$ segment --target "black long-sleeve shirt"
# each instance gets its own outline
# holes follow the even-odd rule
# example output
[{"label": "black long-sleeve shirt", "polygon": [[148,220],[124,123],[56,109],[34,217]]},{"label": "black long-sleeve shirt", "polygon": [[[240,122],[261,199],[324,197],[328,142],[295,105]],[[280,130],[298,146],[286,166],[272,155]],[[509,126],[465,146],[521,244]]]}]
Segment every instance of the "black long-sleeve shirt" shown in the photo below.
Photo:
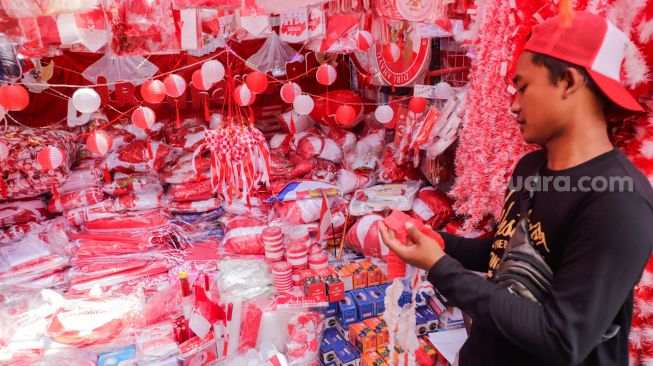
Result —
[{"label": "black long-sleeve shirt", "polygon": [[[461,350],[460,365],[502,365],[628,365],[628,334],[631,322],[633,301],[633,288],[639,279],[653,247],[653,192],[651,185],[623,154],[614,150],[572,168],[558,171],[541,168],[542,181],[556,177],[569,180],[568,191],[554,190],[552,183],[547,190],[536,192],[529,216],[529,233],[536,247],[555,272],[550,295],[541,305],[519,297],[496,285],[491,279],[519,218],[519,201],[515,190],[508,190],[495,238],[482,240],[466,239],[444,234],[447,254],[430,269],[428,276],[431,283],[455,305],[468,314],[473,320],[470,337]],[[619,191],[580,191],[579,187],[591,187],[592,177],[625,177],[633,183],[632,188]],[[529,176],[544,162],[547,153],[542,150],[524,156],[513,173],[513,179]],[[604,342],[600,340],[612,323],[620,326],[619,334]],[[470,271],[488,271],[489,281]]]}]

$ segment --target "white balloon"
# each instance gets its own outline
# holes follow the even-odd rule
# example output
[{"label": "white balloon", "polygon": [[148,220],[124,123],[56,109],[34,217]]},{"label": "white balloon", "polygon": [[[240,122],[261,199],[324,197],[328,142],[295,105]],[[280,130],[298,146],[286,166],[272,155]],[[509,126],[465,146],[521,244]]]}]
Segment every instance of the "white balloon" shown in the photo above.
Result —
[{"label": "white balloon", "polygon": [[445,82],[441,82],[435,85],[435,94],[438,99],[445,99],[445,100],[450,98],[452,94],[452,89],[451,85]]},{"label": "white balloon", "polygon": [[294,110],[300,115],[306,115],[310,114],[314,107],[314,101],[310,96],[306,95],[301,95],[296,97],[293,103]]},{"label": "white balloon", "polygon": [[222,63],[216,60],[211,60],[203,63],[201,69],[201,74],[204,81],[211,84],[216,83],[223,80],[225,73],[225,69]]},{"label": "white balloon", "polygon": [[388,105],[382,105],[377,107],[374,114],[376,119],[381,123],[384,124],[391,122],[394,116],[394,112],[392,108]]},{"label": "white balloon", "polygon": [[90,114],[98,110],[101,104],[101,99],[98,93],[94,89],[88,88],[81,88],[74,92],[72,98],[72,102],[75,109],[81,113],[86,113]]}]

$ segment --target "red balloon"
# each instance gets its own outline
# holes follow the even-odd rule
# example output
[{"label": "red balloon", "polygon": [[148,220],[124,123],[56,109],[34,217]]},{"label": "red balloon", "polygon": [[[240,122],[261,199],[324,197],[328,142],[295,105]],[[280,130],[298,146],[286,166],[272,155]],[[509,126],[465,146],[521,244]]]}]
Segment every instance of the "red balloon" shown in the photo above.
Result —
[{"label": "red balloon", "polygon": [[24,87],[20,85],[13,84],[11,85],[7,85],[0,87],[0,103],[6,110],[13,111],[19,111],[23,110],[28,106],[29,102],[29,93]]},{"label": "red balloon", "polygon": [[424,98],[420,97],[414,97],[410,99],[409,104],[409,110],[416,114],[420,114],[424,112],[426,108],[426,101]]},{"label": "red balloon", "polygon": [[245,82],[247,86],[252,92],[257,94],[262,93],[267,89],[268,85],[268,79],[266,74],[260,71],[256,71],[247,75]]},{"label": "red balloon", "polygon": [[141,85],[141,95],[146,102],[153,104],[159,104],[165,99],[166,95],[166,89],[165,85],[162,81],[158,80],[148,80]]},{"label": "red balloon", "polygon": [[[325,93],[319,96],[314,97],[314,107],[310,115],[314,120],[331,127],[350,128],[359,123],[362,118],[363,111],[361,98],[358,94],[350,90],[333,90]],[[344,105],[348,105],[355,111],[355,119],[349,123],[343,123],[337,120],[336,113],[339,107]]]},{"label": "red balloon", "polygon": [[336,111],[336,121],[341,125],[346,126],[351,125],[355,121],[357,116],[356,111],[352,106],[346,105],[341,105]]}]

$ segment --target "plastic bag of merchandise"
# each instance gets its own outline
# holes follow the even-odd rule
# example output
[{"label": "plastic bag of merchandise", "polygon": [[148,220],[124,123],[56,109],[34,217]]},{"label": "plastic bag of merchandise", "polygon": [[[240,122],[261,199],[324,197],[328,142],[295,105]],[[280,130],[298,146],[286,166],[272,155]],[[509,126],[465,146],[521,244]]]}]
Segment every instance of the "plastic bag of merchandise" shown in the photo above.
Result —
[{"label": "plastic bag of merchandise", "polygon": [[136,346],[139,362],[153,362],[164,359],[168,357],[179,353],[179,349],[175,337],[173,324],[170,322],[158,323],[136,331]]},{"label": "plastic bag of merchandise", "polygon": [[280,123],[284,130],[289,132],[292,135],[305,131],[308,128],[314,125],[314,121],[310,117],[306,115],[300,115],[293,110],[295,109],[291,109],[291,110],[279,115],[278,119]]},{"label": "plastic bag of merchandise", "polygon": [[167,223],[169,217],[169,213],[160,209],[153,210],[141,211],[116,214],[114,216],[106,217],[91,221],[85,223],[87,230],[100,231],[109,231],[117,229],[147,229],[159,227]]},{"label": "plastic bag of merchandise", "polygon": [[14,225],[0,230],[0,243],[6,244],[21,240],[31,232],[37,230],[42,226],[38,223],[34,222],[30,222],[30,223]]},{"label": "plastic bag of merchandise", "polygon": [[31,281],[40,277],[59,271],[68,265],[69,261],[69,254],[66,247],[68,243],[67,238],[60,238],[49,243],[39,238],[38,234],[30,234],[20,241],[0,247],[0,285],[14,285]]},{"label": "plastic bag of merchandise", "polygon": [[268,267],[265,261],[261,259],[226,259],[218,263],[218,273],[215,279],[217,286],[217,290],[220,295],[220,299],[222,303],[233,303],[237,302],[241,303],[247,300],[262,296],[271,296],[274,292],[274,288],[269,273]]},{"label": "plastic bag of merchandise", "polygon": [[159,192],[151,191],[152,192],[135,193],[119,196],[114,199],[114,208],[118,211],[134,211],[158,209],[165,206],[166,202],[163,198],[163,194]]},{"label": "plastic bag of merchandise", "polygon": [[420,179],[420,172],[410,163],[402,164],[398,164],[395,157],[397,150],[396,146],[393,144],[389,144],[385,146],[379,170],[379,180],[384,183],[396,183]]},{"label": "plastic bag of merchandise", "polygon": [[280,191],[275,194],[271,199],[271,201],[276,201],[280,202],[322,197],[323,194],[327,196],[335,196],[339,194],[337,187],[333,184],[325,182],[312,180],[296,180],[289,183]]},{"label": "plastic bag of merchandise", "polygon": [[271,153],[275,152],[280,153],[287,155],[290,151],[290,143],[292,139],[292,135],[285,133],[276,133],[270,137],[269,141],[268,141],[270,148]]},{"label": "plastic bag of merchandise", "polygon": [[276,213],[288,223],[294,225],[311,223],[319,220],[322,206],[322,198],[309,198],[299,200],[283,202],[277,202],[275,206]]},{"label": "plastic bag of merchandise", "polygon": [[103,189],[105,193],[114,196],[124,195],[134,193],[136,194],[146,192],[162,192],[163,189],[159,180],[156,176],[149,174],[133,174],[123,177],[114,177],[114,179],[111,183],[104,186]]},{"label": "plastic bag of merchandise", "polygon": [[321,124],[320,127],[324,134],[330,139],[334,140],[341,148],[345,153],[350,150],[353,149],[357,142],[358,138],[353,132],[343,129],[335,127],[331,127],[326,125]]},{"label": "plastic bag of merchandise", "polygon": [[51,198],[48,203],[48,210],[53,213],[58,213],[82,207],[90,206],[99,203],[105,199],[105,193],[100,188],[92,187],[76,191],[71,191],[67,193],[60,194],[60,196],[55,198]]},{"label": "plastic bag of merchandise", "polygon": [[48,214],[47,207],[44,200],[40,197],[35,199],[27,200],[21,200],[9,201],[4,203],[0,203],[0,227],[4,227],[25,224],[32,222],[40,222],[48,218]]},{"label": "plastic bag of merchandise", "polygon": [[266,222],[252,218],[243,216],[238,216],[225,220],[225,235],[223,239],[223,248],[228,253],[251,255],[264,255],[264,248],[262,235],[263,229],[267,226]]},{"label": "plastic bag of merchandise", "polygon": [[421,189],[418,193],[413,203],[410,215],[423,221],[428,225],[435,228],[439,227],[454,216],[454,212],[451,204],[451,200],[443,193],[430,186]]},{"label": "plastic bag of merchandise", "polygon": [[146,141],[136,140],[113,152],[107,158],[106,163],[108,168],[112,171],[122,172],[126,173],[139,172],[157,171],[161,170],[175,159],[176,153],[172,148],[165,144],[155,141]]},{"label": "plastic bag of merchandise", "polygon": [[339,169],[336,173],[335,177],[335,181],[336,185],[341,193],[345,195],[364,188],[370,185],[376,183],[372,173],[360,173],[344,169]]},{"label": "plastic bag of merchandise", "polygon": [[195,160],[195,166],[193,166],[193,154],[185,154],[180,157],[172,166],[164,168],[160,175],[161,180],[166,183],[173,184],[189,183],[210,178],[210,170],[211,162],[210,158],[198,156]]},{"label": "plastic bag of merchandise", "polygon": [[355,216],[360,216],[368,213],[388,210],[409,211],[412,207],[413,201],[420,187],[420,181],[418,181],[403,183],[379,185],[356,191],[353,195],[350,205],[350,213]]},{"label": "plastic bag of merchandise", "polygon": [[56,189],[61,195],[69,192],[84,190],[90,188],[102,186],[103,173],[101,169],[93,168],[94,169],[73,170],[64,184],[63,184]]},{"label": "plastic bag of merchandise", "polygon": [[383,216],[376,214],[369,214],[362,217],[348,230],[345,238],[345,242],[349,247],[366,256],[381,258],[386,256],[388,250],[386,246],[382,244],[382,240],[379,233],[378,227],[378,223],[383,220]]},{"label": "plastic bag of merchandise", "polygon": [[336,173],[339,169],[339,165],[333,163],[325,160],[317,159],[315,166],[310,174],[310,179],[321,181],[331,182],[335,179]]},{"label": "plastic bag of merchandise", "polygon": [[80,226],[87,222],[93,221],[99,219],[115,216],[117,212],[114,206],[114,200],[110,199],[106,199],[93,205],[65,211],[63,217],[73,225]]},{"label": "plastic bag of merchandise", "polygon": [[217,189],[213,187],[211,180],[212,179],[202,180],[203,181],[175,184],[171,184],[167,193],[170,199],[179,202],[206,200],[215,196]]},{"label": "plastic bag of merchandise", "polygon": [[199,201],[189,201],[183,202],[171,201],[168,205],[170,212],[177,213],[197,213],[208,212],[216,209],[221,206],[222,203],[220,199],[216,197],[213,197],[208,199]]},{"label": "plastic bag of merchandise", "polygon": [[378,130],[362,138],[349,149],[343,149],[344,155],[345,153],[344,164],[345,168],[350,170],[367,169],[376,169],[379,163],[383,150],[385,135],[383,131],[378,131]]},{"label": "plastic bag of merchandise", "polygon": [[165,141],[171,146],[181,148],[188,152],[194,152],[198,146],[203,143],[206,130],[205,125],[186,125],[181,128],[166,127],[164,130]]}]

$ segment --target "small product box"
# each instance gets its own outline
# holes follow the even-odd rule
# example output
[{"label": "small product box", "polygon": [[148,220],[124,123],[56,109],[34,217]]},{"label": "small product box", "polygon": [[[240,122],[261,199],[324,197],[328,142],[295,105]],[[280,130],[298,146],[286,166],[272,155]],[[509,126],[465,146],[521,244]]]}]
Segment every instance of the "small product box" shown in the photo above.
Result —
[{"label": "small product box", "polygon": [[377,316],[383,314],[385,307],[385,293],[378,287],[375,286],[365,289],[372,300],[374,304],[374,316]]},{"label": "small product box", "polygon": [[426,319],[427,323],[428,332],[432,332],[437,331],[439,323],[439,317],[429,307],[425,307],[421,308],[418,308],[417,311],[419,313]]},{"label": "small product box", "polygon": [[346,293],[345,297],[342,301],[338,302],[338,308],[337,317],[339,322],[344,326],[348,326],[359,321],[360,319],[359,314],[358,316],[357,306],[355,302],[353,294],[351,293]]},{"label": "small product box", "polygon": [[361,366],[389,366],[385,359],[375,350],[364,353],[361,358]]},{"label": "small product box", "polygon": [[345,289],[344,282],[340,278],[335,270],[331,267],[328,267],[314,271],[322,278],[325,285],[326,291],[327,296],[330,303],[334,303],[340,301],[344,298]]},{"label": "small product box", "polygon": [[335,346],[338,342],[342,343],[341,338],[337,337],[338,333],[335,329],[325,329],[322,342],[320,346],[320,360],[326,364],[335,362],[336,355],[335,354]]},{"label": "small product box", "polygon": [[422,336],[427,334],[428,332],[428,328],[427,319],[418,311],[416,311],[416,333],[418,336]]},{"label": "small product box", "polygon": [[335,362],[337,366],[360,366],[360,353],[349,343],[339,343],[333,347],[335,347],[336,358]]},{"label": "small product box", "polygon": [[332,328],[336,329],[337,325],[338,322],[336,317],[328,317],[330,318],[325,318],[325,328],[327,329]]},{"label": "small product box", "polygon": [[329,303],[329,305],[324,309],[323,313],[325,318],[335,317],[337,315],[338,311],[338,304],[336,303]]},{"label": "small product box", "polygon": [[387,324],[377,317],[375,317],[365,320],[365,324],[371,329],[375,331],[376,335],[377,348],[387,345],[389,342],[389,334]]},{"label": "small product box", "polygon": [[376,340],[376,334],[373,329],[369,328],[364,322],[359,322],[361,323],[352,324],[349,329],[350,335],[350,342],[362,353],[367,351],[376,349],[377,345]]},{"label": "small product box", "polygon": [[358,290],[353,290],[351,293],[357,307],[360,320],[368,319],[375,315],[374,311],[375,305],[368,292],[364,289],[360,289]]},{"label": "small product box", "polygon": [[347,264],[343,264],[336,267],[337,272],[338,276],[343,283],[344,291],[351,291],[353,288],[353,276],[349,269],[347,268]]},{"label": "small product box", "polygon": [[429,298],[429,305],[432,310],[438,315],[446,311],[446,307],[445,306],[440,299],[436,296],[433,296]]},{"label": "small product box", "polygon": [[425,291],[418,291],[416,295],[416,308],[420,308],[428,306],[429,301],[430,297]]},{"label": "small product box", "polygon": [[418,341],[419,343],[417,351],[417,353],[421,353],[422,351],[431,361],[431,365],[435,365],[437,361],[438,352],[436,351],[434,347],[428,339],[428,337],[418,337]]},{"label": "small product box", "polygon": [[300,271],[300,282],[302,285],[304,294],[306,297],[317,296],[326,296],[326,292],[325,285],[321,278],[313,271],[309,269]]},{"label": "small product box", "polygon": [[115,351],[104,353],[99,354],[97,364],[99,366],[108,366],[129,365],[133,364],[134,360],[136,356],[136,350],[134,345]]},{"label": "small product box", "polygon": [[353,289],[359,289],[367,287],[367,271],[360,264],[356,262],[351,262],[353,263],[349,263],[345,266],[352,274],[352,281]]},{"label": "small product box", "polygon": [[366,261],[360,262],[360,266],[364,268],[367,272],[367,287],[376,286],[381,284],[383,279],[383,273],[381,269],[377,266],[371,263]]}]

